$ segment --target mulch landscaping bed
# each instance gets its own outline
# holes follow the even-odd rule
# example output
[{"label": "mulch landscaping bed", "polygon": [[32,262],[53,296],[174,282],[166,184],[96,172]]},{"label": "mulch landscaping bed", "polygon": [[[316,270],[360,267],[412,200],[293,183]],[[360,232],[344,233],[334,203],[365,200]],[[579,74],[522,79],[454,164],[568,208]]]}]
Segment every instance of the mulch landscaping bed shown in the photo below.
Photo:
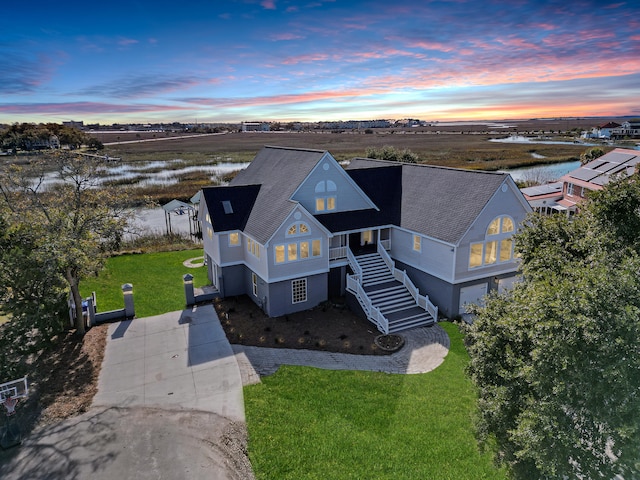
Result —
[{"label": "mulch landscaping bed", "polygon": [[230,343],[252,346],[317,350],[342,353],[366,355],[387,355],[393,352],[379,348],[374,339],[381,334],[373,324],[358,316],[345,305],[343,299],[328,301],[312,309],[279,317],[269,318],[247,295],[214,300],[214,305]]}]

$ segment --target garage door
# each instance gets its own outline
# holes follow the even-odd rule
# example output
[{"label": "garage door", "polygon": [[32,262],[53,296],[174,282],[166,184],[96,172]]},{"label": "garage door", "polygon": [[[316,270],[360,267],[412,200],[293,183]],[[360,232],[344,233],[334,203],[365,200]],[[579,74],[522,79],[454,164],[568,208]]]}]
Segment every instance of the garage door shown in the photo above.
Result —
[{"label": "garage door", "polygon": [[472,304],[483,305],[482,299],[487,293],[488,283],[483,283],[481,284],[473,285],[461,288],[460,290],[459,311],[460,315],[467,313],[467,312],[464,306],[466,304]]}]

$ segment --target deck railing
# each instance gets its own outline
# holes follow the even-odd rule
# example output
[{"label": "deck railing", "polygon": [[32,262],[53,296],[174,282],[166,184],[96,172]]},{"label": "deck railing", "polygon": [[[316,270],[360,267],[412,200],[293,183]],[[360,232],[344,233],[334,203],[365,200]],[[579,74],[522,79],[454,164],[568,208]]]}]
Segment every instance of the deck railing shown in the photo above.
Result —
[{"label": "deck railing", "polygon": [[347,257],[347,253],[348,247],[344,246],[340,247],[333,247],[329,249],[329,257],[330,261],[336,260],[343,259]]}]

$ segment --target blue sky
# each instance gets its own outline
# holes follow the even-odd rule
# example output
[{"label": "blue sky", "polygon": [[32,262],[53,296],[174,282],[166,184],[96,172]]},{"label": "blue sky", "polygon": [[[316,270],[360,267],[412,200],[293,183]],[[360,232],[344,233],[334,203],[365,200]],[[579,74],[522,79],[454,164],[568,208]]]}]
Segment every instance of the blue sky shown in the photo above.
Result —
[{"label": "blue sky", "polygon": [[0,123],[82,120],[88,123],[178,122],[303,121],[417,117],[426,120],[457,120],[581,116],[640,115],[640,5],[635,1],[454,1],[263,0],[155,1],[55,2],[35,1],[12,2],[5,7],[0,35]]}]

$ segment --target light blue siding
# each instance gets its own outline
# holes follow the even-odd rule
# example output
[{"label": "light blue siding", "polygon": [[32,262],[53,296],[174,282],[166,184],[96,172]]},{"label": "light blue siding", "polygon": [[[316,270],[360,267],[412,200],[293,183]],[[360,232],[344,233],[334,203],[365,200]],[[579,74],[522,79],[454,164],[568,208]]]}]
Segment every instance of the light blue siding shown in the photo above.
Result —
[{"label": "light blue siding", "polygon": [[506,191],[499,189],[465,235],[456,250],[454,283],[462,282],[484,277],[503,274],[516,271],[519,263],[514,258],[512,261],[474,268],[469,268],[470,246],[473,243],[485,241],[487,229],[492,220],[500,216],[510,216],[514,222],[517,231],[531,209],[522,203],[514,191],[509,184],[505,183]]},{"label": "light blue siding", "polygon": [[[338,212],[373,208],[373,204],[351,179],[340,165],[328,153],[318,164],[296,191],[292,197],[293,200],[297,201],[307,209],[310,213],[321,213]],[[336,207],[334,210],[322,212],[316,212],[316,198],[334,196],[336,200]],[[319,184],[324,186],[326,192],[316,192],[316,188]],[[329,184],[326,182],[332,182],[331,189],[335,184],[335,190],[327,191]]]},{"label": "light blue siding", "polygon": [[[325,230],[321,228],[315,219],[307,214],[303,209],[298,208],[287,219],[276,232],[270,241],[268,249],[269,253],[268,278],[269,282],[280,279],[298,277],[311,272],[315,273],[329,270],[329,259],[328,252],[329,238]],[[299,235],[287,236],[287,231],[292,225],[303,223],[308,227],[309,232]],[[294,261],[287,261],[287,246],[294,242],[297,246],[297,253],[298,259]],[[285,262],[276,264],[276,248],[279,244],[285,247]],[[300,242],[308,242],[310,251],[309,258],[303,259],[300,255]],[[321,255],[317,257],[312,257],[312,240],[320,240],[320,249]]]},{"label": "light blue siding", "polygon": [[408,231],[393,228],[391,234],[391,257],[413,267],[421,270],[435,277],[449,281],[452,281],[452,276],[453,270],[452,266],[455,256],[453,251],[453,246],[439,241],[421,236],[421,248],[419,252],[413,250],[413,233]]}]

